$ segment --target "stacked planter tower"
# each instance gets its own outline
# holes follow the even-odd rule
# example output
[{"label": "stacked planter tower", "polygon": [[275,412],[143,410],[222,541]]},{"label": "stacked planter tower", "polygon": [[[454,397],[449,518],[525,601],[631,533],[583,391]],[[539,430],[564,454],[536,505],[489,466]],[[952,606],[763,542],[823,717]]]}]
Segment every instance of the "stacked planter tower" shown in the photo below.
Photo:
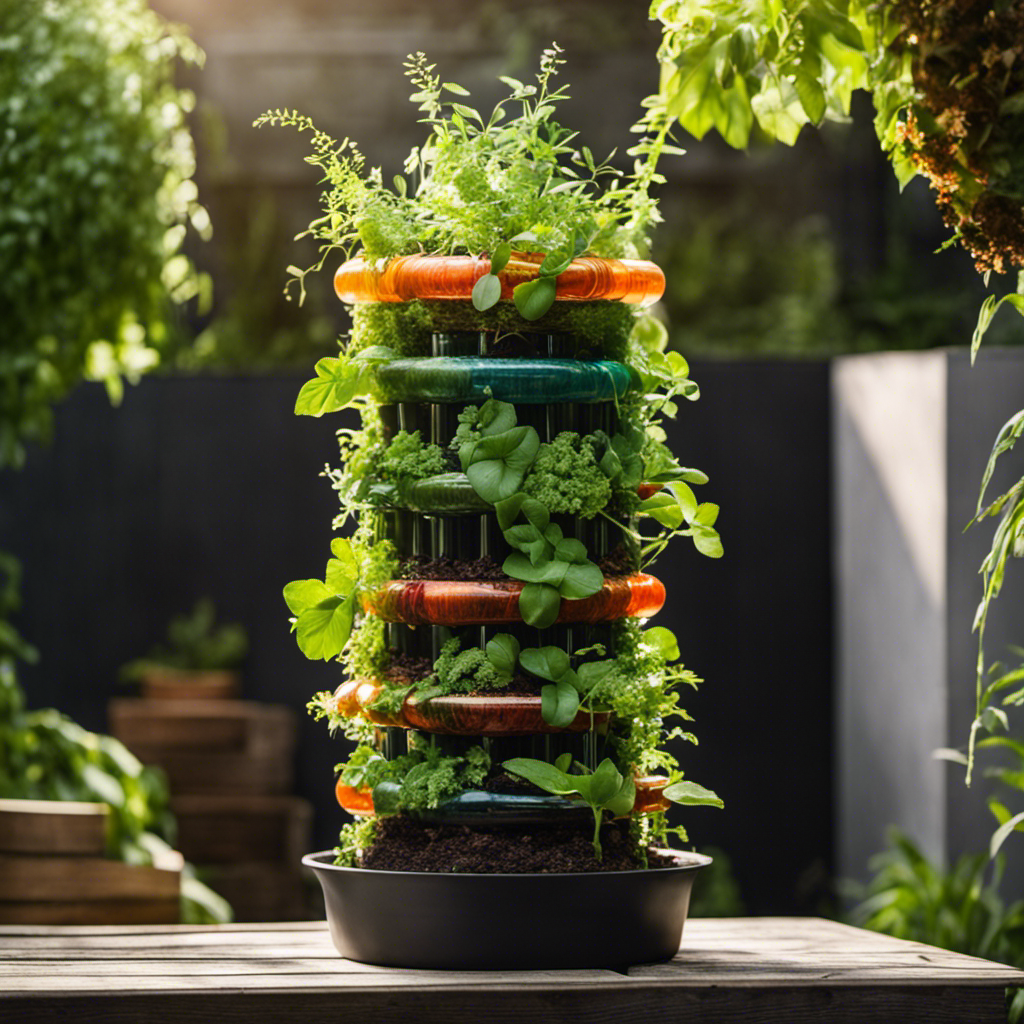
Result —
[{"label": "stacked planter tower", "polygon": [[[650,192],[659,153],[670,151],[667,120],[645,113],[631,175],[595,159],[552,115],[567,89],[553,86],[560,50],[555,45],[543,52],[535,85],[503,77],[512,94],[486,118],[457,99],[468,91],[441,79],[420,53],[405,66],[430,134],[389,189],[348,139],[340,144],[295,112],[272,111],[259,121],[312,131],[312,162],[325,172],[324,215],[309,226],[327,252],[359,250],[335,272],[335,291],[352,309],[353,328],[339,358],[321,359],[297,398],[296,413],[318,416],[355,406],[362,429],[340,429],[341,468],[328,471],[343,508],[335,528],[357,521],[351,536],[334,538],[324,578],[294,581],[284,590],[298,644],[307,657],[342,662],[346,679],[309,706],[358,745],[338,771],[337,801],[357,819],[342,830],[338,851],[305,857],[321,878],[335,944],[344,955],[372,962],[420,967],[587,966],[666,958],[677,950],[694,871],[708,859],[666,849],[669,804],[722,806],[716,794],[686,779],[665,742],[693,739],[677,687],[700,681],[675,662],[681,654],[671,630],[644,625],[665,604],[665,587],[646,570],[673,536],[688,536],[703,555],[720,556],[716,504],[699,502],[690,486],[708,479],[670,453],[658,421],[700,394],[681,355],[667,351],[666,329],[643,311],[664,292],[663,272],[640,258],[658,211]],[[582,942],[565,941],[569,920]]]},{"label": "stacked planter tower", "polygon": [[[404,505],[378,514],[377,536],[394,544],[400,565],[434,565],[436,578],[396,578],[363,598],[365,614],[384,620],[390,650],[434,663],[446,643],[457,637],[460,649],[485,648],[496,635],[513,637],[520,651],[555,647],[569,657],[587,648],[614,654],[614,623],[631,617],[646,618],[661,610],[665,589],[657,578],[638,571],[639,553],[608,518],[551,514],[548,525],[560,539],[580,541],[593,564],[609,566],[597,592],[581,598],[560,596],[555,620],[541,629],[525,622],[519,603],[525,582],[506,578],[472,579],[473,567],[499,568],[514,551],[494,505],[479,493],[467,473],[447,472],[412,482],[404,491]],[[402,430],[450,452],[465,407],[493,401],[511,405],[516,426],[533,430],[543,446],[564,433],[617,435],[620,404],[632,390],[633,376],[626,364],[601,358],[593,343],[566,333],[546,333],[525,322],[513,335],[497,331],[431,330],[429,356],[393,360],[376,367],[375,386],[385,442]],[[377,725],[381,752],[389,759],[408,753],[411,730],[453,757],[480,746],[494,767],[521,756],[551,763],[564,753],[593,773],[604,756],[610,713],[579,708],[565,725],[545,720],[541,693],[441,695],[420,699],[414,690],[391,712],[377,709],[386,680],[353,678],[335,691],[336,710],[343,716],[362,716]],[[338,268],[334,288],[344,303],[443,302],[468,306],[473,286],[491,270],[486,257],[399,257],[382,270],[357,257]],[[520,828],[589,818],[587,806],[558,795],[492,791],[481,786],[416,813],[418,822]],[[646,261],[581,258],[559,277],[556,305],[588,302],[648,305],[661,297],[665,281],[659,268]],[[536,277],[543,255],[514,254],[498,276],[507,301],[516,285]],[[635,810],[649,813],[669,809],[660,793],[668,778],[648,776],[636,779]],[[340,805],[355,816],[373,814],[372,793],[341,782],[336,789]],[[639,496],[650,497],[659,486],[640,484]]]}]

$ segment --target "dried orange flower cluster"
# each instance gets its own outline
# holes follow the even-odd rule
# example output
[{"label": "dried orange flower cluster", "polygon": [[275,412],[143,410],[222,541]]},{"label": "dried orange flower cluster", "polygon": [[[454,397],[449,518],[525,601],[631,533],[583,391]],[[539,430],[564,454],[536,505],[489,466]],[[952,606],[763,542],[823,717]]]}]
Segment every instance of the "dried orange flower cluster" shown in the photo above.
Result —
[{"label": "dried orange flower cluster", "polygon": [[1017,2],[995,5],[985,0],[895,0],[890,10],[895,21],[906,26],[893,47],[911,53],[914,83],[919,99],[902,130],[900,141],[905,154],[932,183],[944,221],[959,232],[979,271],[1004,273],[1024,265],[1024,4]]}]

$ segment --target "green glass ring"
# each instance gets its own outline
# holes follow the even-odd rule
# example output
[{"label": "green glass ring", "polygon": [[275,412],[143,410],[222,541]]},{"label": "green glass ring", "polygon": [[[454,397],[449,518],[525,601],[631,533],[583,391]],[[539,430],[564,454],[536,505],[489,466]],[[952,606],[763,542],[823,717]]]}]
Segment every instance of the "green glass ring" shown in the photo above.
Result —
[{"label": "green glass ring", "polygon": [[447,403],[482,401],[489,397],[503,401],[524,404],[543,404],[567,402],[586,403],[617,401],[627,394],[631,386],[631,371],[623,364],[610,361],[585,362],[559,359],[513,359],[466,357],[433,357],[417,359],[400,359],[378,366],[375,371],[377,391],[381,401],[388,403],[412,402]]}]

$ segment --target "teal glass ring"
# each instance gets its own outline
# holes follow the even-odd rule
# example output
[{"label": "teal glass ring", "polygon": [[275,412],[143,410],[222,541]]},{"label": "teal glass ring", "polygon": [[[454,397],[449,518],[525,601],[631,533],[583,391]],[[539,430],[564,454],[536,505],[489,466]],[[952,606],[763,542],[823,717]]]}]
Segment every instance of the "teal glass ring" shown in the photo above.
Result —
[{"label": "teal glass ring", "polygon": [[385,403],[455,403],[486,399],[489,395],[498,400],[523,404],[588,403],[617,401],[627,395],[632,383],[630,368],[620,363],[609,361],[586,362],[556,359],[513,359],[466,357],[433,357],[417,359],[398,359],[378,366],[375,372],[378,398]]}]

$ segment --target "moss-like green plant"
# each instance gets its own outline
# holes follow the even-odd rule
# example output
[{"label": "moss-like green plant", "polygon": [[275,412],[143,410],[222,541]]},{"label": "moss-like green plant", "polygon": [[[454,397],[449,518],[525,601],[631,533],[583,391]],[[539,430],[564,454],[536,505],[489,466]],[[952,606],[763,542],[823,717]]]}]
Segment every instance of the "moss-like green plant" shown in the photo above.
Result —
[{"label": "moss-like green plant", "polygon": [[591,519],[607,504],[611,494],[611,487],[608,477],[599,467],[592,441],[571,432],[562,432],[550,443],[541,444],[537,456],[523,482],[523,492],[542,503],[554,514],[569,514]]}]

